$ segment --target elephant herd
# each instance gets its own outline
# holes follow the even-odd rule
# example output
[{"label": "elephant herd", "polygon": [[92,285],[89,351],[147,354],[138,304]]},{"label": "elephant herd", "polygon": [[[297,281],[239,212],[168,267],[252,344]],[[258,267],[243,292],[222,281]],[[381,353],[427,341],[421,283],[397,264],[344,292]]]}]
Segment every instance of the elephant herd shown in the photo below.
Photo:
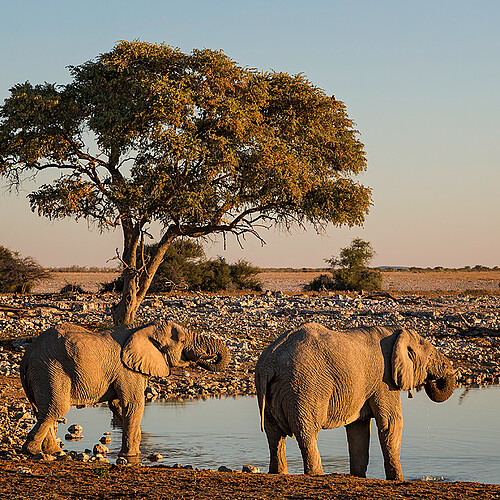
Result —
[{"label": "elephant herd", "polygon": [[[316,442],[319,430],[346,426],[351,474],[365,478],[369,454],[370,422],[373,417],[377,426],[387,479],[402,480],[400,449],[403,423],[399,391],[424,388],[431,401],[440,402],[450,398],[455,386],[455,375],[450,361],[427,341],[413,332],[393,327],[375,327],[333,331],[317,323],[308,323],[283,334],[263,350],[256,364],[255,382],[262,429],[266,433],[270,456],[269,473],[288,474],[285,452],[286,436],[292,436],[297,440],[303,460],[305,474],[323,474],[322,465]],[[197,334],[172,322],[158,322],[139,327],[117,327],[99,332],[92,332],[71,323],[44,331],[27,348],[20,367],[22,385],[38,419],[29,433],[23,447],[26,454],[55,453],[61,450],[55,436],[55,422],[72,407],[107,402],[114,415],[122,424],[121,457],[138,457],[141,437],[140,424],[144,408],[144,392],[149,377],[167,377],[172,367],[182,367],[192,363],[211,371],[225,370],[230,360],[230,353],[225,343],[211,337]]]}]

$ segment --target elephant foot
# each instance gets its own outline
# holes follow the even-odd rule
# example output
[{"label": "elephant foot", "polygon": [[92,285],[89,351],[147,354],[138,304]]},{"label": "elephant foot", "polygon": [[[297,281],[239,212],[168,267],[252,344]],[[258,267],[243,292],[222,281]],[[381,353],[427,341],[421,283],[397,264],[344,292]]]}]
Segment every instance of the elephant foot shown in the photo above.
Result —
[{"label": "elephant foot", "polygon": [[387,474],[386,477],[387,480],[400,481],[405,481],[401,471],[397,472],[396,472],[389,474]]},{"label": "elephant foot", "polygon": [[304,473],[305,474],[311,476],[319,476],[324,475],[324,472],[321,465],[318,466],[306,467],[305,466]]},{"label": "elephant foot", "polygon": [[271,474],[289,475],[288,469],[276,470],[269,469],[268,473]]},{"label": "elephant foot", "polygon": [[63,451],[58,445],[54,444],[53,446],[46,446],[48,447],[42,446],[42,450],[44,454],[51,455],[55,455],[53,454],[59,453]]},{"label": "elephant foot", "polygon": [[42,449],[41,444],[37,444],[37,443],[31,440],[29,440],[24,443],[22,447],[22,453],[28,455],[35,455],[41,453],[42,453]]},{"label": "elephant foot", "polygon": [[402,474],[398,475],[394,476],[396,477],[388,477],[385,479],[389,480],[398,481],[404,482],[405,480]]},{"label": "elephant foot", "polygon": [[320,476],[324,475],[323,469],[319,471],[315,471],[309,472],[311,471],[305,472],[306,475],[313,476]]},{"label": "elephant foot", "polygon": [[135,452],[131,451],[120,451],[118,455],[118,456],[128,459],[136,457],[139,457],[140,453],[140,451]]}]

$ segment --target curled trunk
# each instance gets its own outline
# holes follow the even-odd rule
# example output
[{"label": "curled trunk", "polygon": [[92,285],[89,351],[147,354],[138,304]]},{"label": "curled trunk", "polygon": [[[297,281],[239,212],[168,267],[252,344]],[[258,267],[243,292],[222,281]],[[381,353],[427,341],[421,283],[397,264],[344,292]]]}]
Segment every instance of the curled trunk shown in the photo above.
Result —
[{"label": "curled trunk", "polygon": [[228,348],[224,343],[217,339],[194,334],[192,345],[186,352],[187,357],[192,361],[195,361],[198,366],[210,371],[222,371],[227,367],[231,356]]},{"label": "curled trunk", "polygon": [[425,390],[430,399],[435,402],[443,402],[447,400],[452,394],[455,388],[456,380],[456,376],[452,371],[442,377],[434,379],[430,379],[426,381],[425,386]]}]

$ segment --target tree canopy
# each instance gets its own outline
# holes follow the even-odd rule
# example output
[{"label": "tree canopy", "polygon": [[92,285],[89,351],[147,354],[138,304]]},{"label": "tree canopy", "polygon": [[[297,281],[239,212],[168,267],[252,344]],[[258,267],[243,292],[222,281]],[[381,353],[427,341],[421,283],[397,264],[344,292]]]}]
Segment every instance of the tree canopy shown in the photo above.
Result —
[{"label": "tree canopy", "polygon": [[[310,222],[319,231],[328,224],[353,226],[362,224],[371,203],[371,190],[351,178],[366,168],[365,150],[344,103],[315,86],[302,75],[260,71],[242,67],[220,51],[202,49],[186,54],[166,44],[153,44],[135,40],[118,42],[112,50],[82,64],[68,67],[73,80],[68,85],[19,83],[12,88],[0,111],[0,175],[16,186],[28,175],[53,168],[59,175],[28,195],[32,210],[50,219],[70,217],[87,219],[102,230],[121,227],[125,244],[120,258],[125,269],[124,294],[115,312],[115,322],[131,322],[169,245],[178,237],[201,237],[214,233],[261,236],[260,229],[276,223],[285,228]],[[159,221],[163,229],[156,253],[145,258],[141,251],[144,234],[152,221]]]}]

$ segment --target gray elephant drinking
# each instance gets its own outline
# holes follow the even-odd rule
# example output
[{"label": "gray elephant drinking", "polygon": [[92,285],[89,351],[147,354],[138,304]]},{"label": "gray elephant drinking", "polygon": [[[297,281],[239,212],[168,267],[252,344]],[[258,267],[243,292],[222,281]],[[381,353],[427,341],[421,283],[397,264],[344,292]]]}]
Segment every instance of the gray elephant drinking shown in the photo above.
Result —
[{"label": "gray elephant drinking", "polygon": [[258,360],[255,371],[255,380],[262,425],[266,433],[270,452],[269,473],[287,473],[285,450],[286,436],[295,436],[302,455],[305,474],[324,474],[316,442],[319,430],[346,426],[351,474],[365,478],[369,457],[370,420],[375,418],[384,459],[386,479],[403,480],[400,459],[400,449],[403,423],[399,391],[424,388],[432,401],[441,402],[449,398],[454,390],[456,378],[450,361],[427,341],[414,332],[393,328],[371,327],[334,332],[316,323],[308,323],[293,331],[283,334],[264,350]]},{"label": "gray elephant drinking", "polygon": [[226,345],[218,340],[191,332],[172,322],[158,322],[135,328],[121,326],[99,332],[91,332],[79,326],[68,324],[49,329],[38,336],[27,349],[21,362],[20,373],[24,390],[35,411],[37,422],[29,433],[23,447],[25,453],[34,454],[42,452],[49,454],[61,451],[56,441],[54,427],[56,420],[66,414],[71,405],[84,405],[107,402],[114,415],[122,424],[122,439],[121,456],[132,457],[138,456],[141,437],[140,424],[144,408],[144,392],[149,376],[164,377],[170,375],[170,368],[186,366],[191,362],[211,371],[225,370],[231,356]]}]

